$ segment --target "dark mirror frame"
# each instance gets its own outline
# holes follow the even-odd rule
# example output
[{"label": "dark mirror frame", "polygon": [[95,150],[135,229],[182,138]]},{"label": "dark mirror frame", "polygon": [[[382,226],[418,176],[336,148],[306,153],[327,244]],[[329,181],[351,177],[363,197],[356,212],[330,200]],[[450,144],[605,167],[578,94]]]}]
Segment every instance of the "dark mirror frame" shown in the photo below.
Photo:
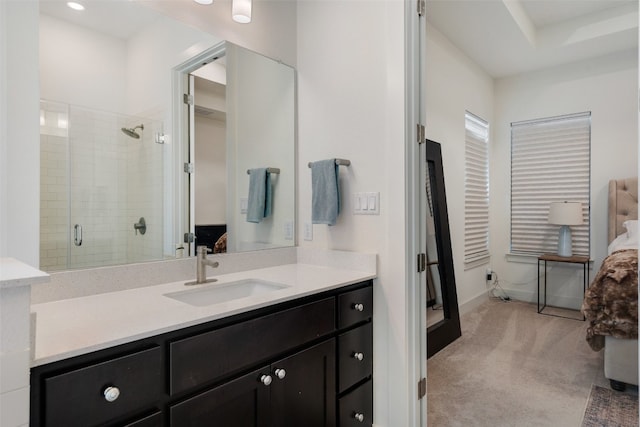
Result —
[{"label": "dark mirror frame", "polygon": [[439,143],[426,139],[426,164],[431,186],[431,197],[433,206],[435,226],[436,244],[438,255],[438,270],[440,277],[443,303],[444,319],[427,328],[427,359],[461,336],[461,332],[452,252],[443,169],[441,147]]}]

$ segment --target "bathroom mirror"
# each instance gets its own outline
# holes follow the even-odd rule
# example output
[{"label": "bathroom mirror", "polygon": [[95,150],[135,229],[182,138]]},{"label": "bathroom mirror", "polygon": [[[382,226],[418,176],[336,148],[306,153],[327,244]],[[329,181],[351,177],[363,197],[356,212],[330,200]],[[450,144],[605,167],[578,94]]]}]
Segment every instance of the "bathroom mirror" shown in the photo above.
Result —
[{"label": "bathroom mirror", "polygon": [[[195,103],[193,130],[205,129],[191,140],[181,132],[185,124],[174,123],[175,111],[186,105],[172,93],[172,73],[189,59],[223,42],[221,38],[186,25],[153,10],[139,1],[86,2],[87,9],[81,13],[68,8],[65,1],[40,1],[41,149],[41,235],[40,268],[46,272],[176,258],[189,255],[188,246],[181,246],[185,233],[195,232],[195,225],[229,227],[229,251],[252,250],[294,245],[295,173],[295,69],[240,47],[243,59],[230,65],[227,60],[223,67],[234,77],[224,79],[234,82],[249,71],[240,67],[265,61],[286,68],[289,92],[278,94],[294,107],[261,109],[258,122],[247,122],[257,115],[255,110],[247,111],[247,107],[266,104],[258,98],[267,90],[283,85],[262,81],[259,87],[244,83],[230,98],[226,86],[214,82],[226,97],[226,106],[213,107]],[[280,153],[278,168],[282,171],[273,181],[274,212],[271,218],[259,224],[244,224],[243,204],[248,192],[247,169],[276,166],[263,153]],[[196,152],[197,171],[190,181],[212,184],[196,197],[184,188],[189,164],[188,147],[200,143],[213,159]],[[226,205],[223,215],[190,222],[187,218],[195,218],[200,202],[209,205]],[[289,123],[288,140],[269,131],[268,124],[274,121]],[[270,113],[290,116],[270,119]],[[222,152],[213,147],[226,147]]]}]

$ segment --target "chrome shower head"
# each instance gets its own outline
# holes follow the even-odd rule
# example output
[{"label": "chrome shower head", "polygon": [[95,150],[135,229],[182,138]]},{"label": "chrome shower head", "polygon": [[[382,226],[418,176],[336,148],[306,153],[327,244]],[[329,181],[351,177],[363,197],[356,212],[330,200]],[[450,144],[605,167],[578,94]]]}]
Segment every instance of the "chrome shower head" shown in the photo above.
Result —
[{"label": "chrome shower head", "polygon": [[136,129],[144,130],[144,126],[145,125],[141,124],[133,128],[121,128],[121,131],[127,135],[128,136],[139,140],[140,136],[136,131]]}]

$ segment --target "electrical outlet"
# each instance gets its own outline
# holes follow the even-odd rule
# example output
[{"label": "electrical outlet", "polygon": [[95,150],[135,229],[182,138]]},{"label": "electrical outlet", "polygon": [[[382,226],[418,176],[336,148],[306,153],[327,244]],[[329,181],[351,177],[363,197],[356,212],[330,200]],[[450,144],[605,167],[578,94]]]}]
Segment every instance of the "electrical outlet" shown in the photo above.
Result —
[{"label": "electrical outlet", "polygon": [[491,281],[492,279],[492,270],[491,268],[487,268],[486,271],[486,281]]}]

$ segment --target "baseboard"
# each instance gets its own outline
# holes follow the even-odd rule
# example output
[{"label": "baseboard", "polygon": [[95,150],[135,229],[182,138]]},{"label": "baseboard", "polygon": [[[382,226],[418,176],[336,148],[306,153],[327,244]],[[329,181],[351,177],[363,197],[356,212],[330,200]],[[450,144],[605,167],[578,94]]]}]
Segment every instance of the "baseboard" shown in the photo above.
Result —
[{"label": "baseboard", "polygon": [[[547,299],[547,305],[552,306],[563,307],[576,310],[579,310],[583,301],[580,297],[573,297],[550,295]],[[512,299],[533,304],[538,304],[538,297],[536,292],[524,291],[509,289],[505,289],[505,293]]]},{"label": "baseboard", "polygon": [[463,303],[459,304],[459,312],[460,316],[461,316],[473,310],[479,306],[484,302],[487,301],[488,297],[486,292],[482,292],[482,293],[471,299]]}]

